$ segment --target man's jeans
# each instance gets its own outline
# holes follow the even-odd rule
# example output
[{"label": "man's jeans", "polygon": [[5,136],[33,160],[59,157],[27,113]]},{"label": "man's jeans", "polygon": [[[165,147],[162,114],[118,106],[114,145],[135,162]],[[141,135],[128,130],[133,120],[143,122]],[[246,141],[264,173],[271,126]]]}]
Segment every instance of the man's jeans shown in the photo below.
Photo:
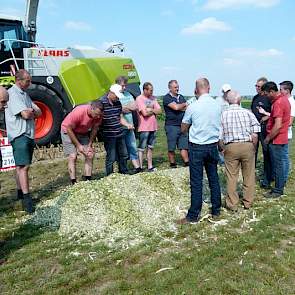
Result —
[{"label": "man's jeans", "polygon": [[104,138],[104,145],[106,152],[105,169],[106,167],[106,175],[113,173],[113,164],[118,158],[119,169],[119,173],[125,174],[128,172],[127,165],[127,160],[128,156],[124,138],[121,135],[120,137],[112,138]]},{"label": "man's jeans", "polygon": [[283,159],[284,175],[284,181],[287,182],[290,168],[289,150],[289,145],[288,143],[287,148],[285,148],[285,150],[283,154]]},{"label": "man's jeans", "polygon": [[284,187],[285,183],[285,178],[286,164],[284,161],[284,159],[288,153],[288,144],[274,144],[270,143],[269,146],[271,154],[272,161],[274,168],[275,186],[272,191],[279,194],[283,194]]},{"label": "man's jeans", "polygon": [[129,158],[131,159],[129,160],[138,160],[138,153],[137,148],[135,135],[133,130],[123,129],[123,135],[125,142]]},{"label": "man's jeans", "polygon": [[216,215],[220,214],[221,200],[221,195],[218,175],[217,172],[217,165],[219,158],[217,147],[217,143],[210,144],[200,145],[189,143],[189,160],[190,174],[191,196],[191,206],[187,214],[186,218],[191,221],[195,221],[199,218],[202,206],[203,170],[204,166],[205,168],[208,179],[211,193],[212,215]]}]

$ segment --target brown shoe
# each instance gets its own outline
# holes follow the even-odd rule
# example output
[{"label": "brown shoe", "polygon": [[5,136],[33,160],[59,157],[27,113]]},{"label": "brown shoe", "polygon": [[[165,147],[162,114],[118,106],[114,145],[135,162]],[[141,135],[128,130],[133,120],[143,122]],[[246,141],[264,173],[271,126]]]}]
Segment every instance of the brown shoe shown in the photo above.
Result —
[{"label": "brown shoe", "polygon": [[179,225],[192,224],[198,223],[197,222],[200,220],[190,220],[185,217],[185,218],[180,219],[175,222]]}]

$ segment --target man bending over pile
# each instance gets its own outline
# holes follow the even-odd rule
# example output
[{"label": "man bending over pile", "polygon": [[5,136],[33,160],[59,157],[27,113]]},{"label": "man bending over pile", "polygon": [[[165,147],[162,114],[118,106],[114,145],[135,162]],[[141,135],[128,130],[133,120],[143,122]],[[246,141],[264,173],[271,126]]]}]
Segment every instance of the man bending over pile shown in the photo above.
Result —
[{"label": "man bending over pile", "polygon": [[97,134],[98,129],[102,122],[103,112],[102,102],[96,101],[90,104],[77,106],[68,114],[62,123],[61,128],[61,137],[65,155],[68,156],[68,170],[72,184],[76,184],[76,166],[77,154],[79,153],[83,154],[85,158],[85,162],[83,180],[91,180],[93,161],[95,152],[92,146],[94,140]]}]

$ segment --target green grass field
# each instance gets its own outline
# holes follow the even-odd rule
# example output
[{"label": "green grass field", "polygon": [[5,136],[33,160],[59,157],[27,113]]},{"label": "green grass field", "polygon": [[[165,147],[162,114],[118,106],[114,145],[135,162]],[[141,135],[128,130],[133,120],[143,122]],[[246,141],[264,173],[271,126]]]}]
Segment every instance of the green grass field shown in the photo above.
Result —
[{"label": "green grass field", "polygon": [[[252,209],[235,214],[223,213],[229,221],[227,225],[216,227],[207,221],[197,224],[180,227],[176,234],[167,233],[167,239],[148,238],[144,244],[125,250],[112,250],[97,244],[76,244],[62,238],[56,232],[21,224],[20,220],[23,215],[19,202],[15,200],[15,186],[12,172],[1,173],[0,218],[0,294],[147,294],[285,294],[295,294],[295,179],[292,173],[286,189],[286,195],[280,200],[271,201],[263,199],[261,190],[257,187],[256,201]],[[35,163],[30,172],[32,192],[37,201],[52,198],[58,190],[69,184],[65,159]],[[155,164],[159,169],[168,168],[165,137],[162,123],[158,136],[158,140],[155,150]],[[103,156],[95,161],[95,178],[103,177]]]}]

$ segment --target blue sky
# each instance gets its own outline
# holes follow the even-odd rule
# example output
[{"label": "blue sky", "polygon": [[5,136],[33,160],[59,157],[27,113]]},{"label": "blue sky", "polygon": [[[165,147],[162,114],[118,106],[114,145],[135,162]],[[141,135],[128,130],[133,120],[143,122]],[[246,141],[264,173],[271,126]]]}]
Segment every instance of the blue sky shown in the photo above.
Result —
[{"label": "blue sky", "polygon": [[[115,0],[111,1],[91,0],[78,1],[62,0],[40,0],[37,23],[38,27],[37,40],[47,46],[61,47],[74,46],[87,46],[102,48],[112,42],[125,42],[126,51],[125,55],[133,58],[142,81],[152,81],[156,94],[163,94],[167,92],[167,81],[174,78],[179,81],[181,93],[188,95],[193,95],[195,79],[202,76],[208,77],[211,84],[211,93],[215,95],[219,94],[222,83],[229,83],[243,95],[252,94],[256,91],[254,87],[257,78],[264,75],[270,80],[277,82],[288,80],[295,82],[295,1],[289,0],[152,0]],[[0,13],[24,16],[25,0],[0,0]]]}]

